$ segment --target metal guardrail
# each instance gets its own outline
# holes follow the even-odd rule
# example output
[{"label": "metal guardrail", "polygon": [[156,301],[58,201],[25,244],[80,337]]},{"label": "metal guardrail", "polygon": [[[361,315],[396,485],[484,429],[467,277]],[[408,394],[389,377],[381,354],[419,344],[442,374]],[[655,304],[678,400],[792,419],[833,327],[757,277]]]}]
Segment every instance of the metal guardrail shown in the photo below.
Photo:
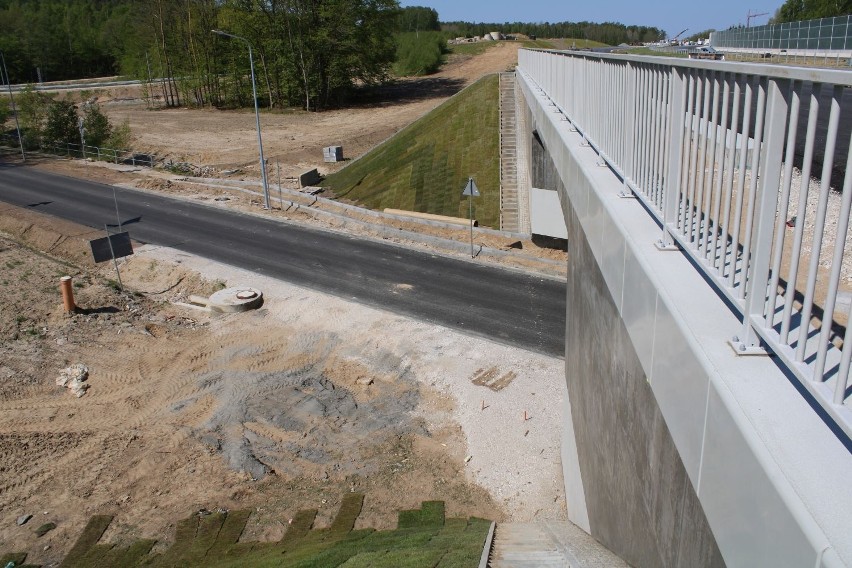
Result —
[{"label": "metal guardrail", "polygon": [[[663,227],[659,249],[682,248],[740,315],[744,326],[730,344],[742,355],[772,351],[846,433],[852,437],[852,391],[849,374],[852,355],[852,255],[852,243],[846,248],[852,202],[852,154],[849,149],[852,130],[852,72],[666,58],[523,50],[519,54],[519,70],[542,91],[623,182],[628,192],[641,199]],[[820,167],[819,180],[810,177]]]},{"label": "metal guardrail", "polygon": [[[71,143],[42,143],[39,148],[41,152],[53,155],[112,162],[136,166],[155,167],[159,162],[153,155],[126,150]],[[0,135],[0,145],[17,148],[19,143],[17,137],[5,135]]]},{"label": "metal guardrail", "polygon": [[120,163],[136,166],[154,167],[155,163],[155,158],[151,155],[134,152],[131,150],[125,150],[70,143],[58,144],[53,144],[45,143],[41,145],[41,152],[70,157],[74,157],[94,159],[100,161],[109,161],[117,164]]}]

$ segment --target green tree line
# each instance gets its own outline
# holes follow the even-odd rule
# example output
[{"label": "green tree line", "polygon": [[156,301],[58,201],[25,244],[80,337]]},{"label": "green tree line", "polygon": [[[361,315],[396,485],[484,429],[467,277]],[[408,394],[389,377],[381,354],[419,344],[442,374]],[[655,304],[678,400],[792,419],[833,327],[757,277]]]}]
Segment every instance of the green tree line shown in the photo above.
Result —
[{"label": "green tree line", "polygon": [[253,104],[247,43],[210,33],[217,28],[246,39],[252,47],[259,104],[271,108],[298,106],[311,110],[342,104],[355,89],[385,82],[393,74],[426,74],[436,71],[446,50],[445,35],[481,35],[490,31],[518,32],[546,37],[568,37],[583,38],[611,44],[653,40],[663,36],[660,29],[611,23],[477,24],[458,22],[442,25],[435,9],[419,6],[400,8],[397,0],[0,0],[0,50],[5,54],[12,82],[29,83],[120,74],[144,80],[149,97],[155,95],[169,106],[245,107]]},{"label": "green tree line", "polygon": [[852,0],[787,0],[778,10],[769,23],[781,23],[823,18],[847,15],[852,13]]},{"label": "green tree line", "polygon": [[[109,75],[119,73],[150,81],[151,88],[171,106],[189,105],[242,106],[252,104],[247,46],[243,42],[214,35],[210,30],[219,28],[245,38],[252,46],[261,103],[273,107],[300,105],[310,110],[339,103],[354,88],[387,80],[395,55],[394,33],[405,23],[396,0],[0,0],[0,49],[5,53],[12,82],[50,81]],[[425,26],[432,25],[421,15]]]},{"label": "green tree line", "polygon": [[506,34],[518,33],[541,38],[569,38],[590,40],[612,45],[657,41],[665,38],[665,32],[659,28],[645,26],[627,25],[611,22],[602,23],[582,22],[566,22],[553,23],[527,23],[521,22],[487,23],[447,22],[442,24],[442,29],[453,32],[458,36],[473,37],[496,31]]},{"label": "green tree line", "polygon": [[[36,90],[29,84],[16,100],[24,144],[27,148],[34,149],[44,145],[63,144],[67,143],[124,149],[129,145],[130,132],[128,122],[117,125],[113,125],[95,102],[87,102],[77,105],[67,99],[57,99],[50,95]],[[5,119],[0,111],[0,118]]]}]

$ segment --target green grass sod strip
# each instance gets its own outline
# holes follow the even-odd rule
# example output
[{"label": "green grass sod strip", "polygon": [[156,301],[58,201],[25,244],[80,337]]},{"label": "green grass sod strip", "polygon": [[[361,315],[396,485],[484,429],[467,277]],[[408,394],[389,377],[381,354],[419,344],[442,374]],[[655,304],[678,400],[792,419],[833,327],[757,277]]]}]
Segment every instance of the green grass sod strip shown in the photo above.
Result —
[{"label": "green grass sod strip", "polygon": [[421,510],[418,509],[414,510],[406,510],[398,512],[398,529],[406,529],[419,528],[421,520]]},{"label": "green grass sod strip", "polygon": [[348,533],[352,530],[357,519],[360,514],[363,505],[364,495],[359,493],[348,493],[343,499],[338,513],[329,528],[329,532],[335,535],[342,535]]},{"label": "green grass sod strip", "polygon": [[442,501],[427,501],[422,503],[421,523],[426,526],[433,526],[442,527],[445,522],[445,503]]},{"label": "green grass sod strip", "polygon": [[444,525],[436,535],[429,541],[429,546],[447,551],[452,550],[471,539],[470,534],[465,532],[467,527],[467,521],[464,519],[447,519]]},{"label": "green grass sod strip", "polygon": [[251,513],[251,510],[237,510],[228,512],[225,520],[219,532],[215,542],[206,555],[211,558],[216,558],[226,553],[237,544],[245,528],[247,522]]},{"label": "green grass sod strip", "polygon": [[215,544],[217,538],[226,518],[226,514],[217,512],[200,518],[197,530],[196,535],[188,551],[189,558],[204,558]]},{"label": "green grass sod strip", "polygon": [[436,550],[395,550],[390,551],[363,553],[356,555],[340,566],[340,568],[401,568],[405,567],[418,568],[430,568],[436,566],[444,553]]},{"label": "green grass sod strip", "polygon": [[168,567],[186,564],[191,557],[191,548],[197,532],[199,520],[197,516],[194,515],[186,519],[179,521],[176,528],[175,537],[175,543],[161,556],[154,562],[150,565],[161,567]]},{"label": "green grass sod strip", "polygon": [[383,531],[377,532],[363,539],[359,544],[359,551],[364,552],[379,552],[385,550],[412,548],[421,548],[427,546],[436,533],[432,530],[423,530],[403,529],[394,531]]},{"label": "green grass sod strip", "polygon": [[289,526],[287,531],[281,540],[281,544],[288,545],[304,538],[312,528],[317,512],[316,508],[311,510],[301,510],[297,512]]},{"label": "green grass sod strip", "polygon": [[139,565],[146,558],[157,541],[145,539],[134,542],[130,546],[123,548],[113,548],[105,559],[103,566],[130,567]]},{"label": "green grass sod strip", "polygon": [[463,531],[451,546],[446,547],[447,553],[436,566],[436,568],[465,568],[478,565],[490,526],[491,522],[486,520],[472,517]]},{"label": "green grass sod strip", "polygon": [[81,568],[97,568],[101,566],[108,566],[115,544],[97,544],[92,546],[82,559],[78,562],[77,566]]},{"label": "green grass sod strip", "polygon": [[85,564],[80,564],[84,557],[101,538],[114,517],[105,515],[98,515],[92,517],[87,524],[82,533],[71,550],[60,565],[61,568],[69,568],[79,566],[85,566]]},{"label": "green grass sod strip", "polygon": [[[195,515],[178,523],[174,545],[162,555],[149,555],[155,543],[151,540],[139,540],[127,547],[117,547],[113,544],[97,544],[111,521],[111,517],[93,517],[62,566],[88,567],[113,566],[129,567],[142,566],[197,568],[273,568],[357,568],[363,566],[379,568],[458,568],[476,566],[491,522],[481,519],[446,519],[444,502],[438,501],[424,502],[419,510],[400,512],[400,528],[392,531],[376,531],[372,529],[353,530],[355,522],[362,509],[364,496],[360,494],[347,494],[343,499],[338,513],[329,529],[311,530],[317,511],[299,511],[281,542],[238,543],[251,511],[243,511],[199,517]],[[23,562],[26,553],[3,556],[6,563],[10,561]]]},{"label": "green grass sod strip", "polygon": [[322,181],[323,186],[332,188],[336,196],[376,210],[390,208],[466,218],[468,214],[468,202],[461,194],[469,176],[473,176],[481,193],[474,201],[476,217],[482,226],[499,227],[499,81],[496,74],[482,79],[446,102],[358,160]]}]

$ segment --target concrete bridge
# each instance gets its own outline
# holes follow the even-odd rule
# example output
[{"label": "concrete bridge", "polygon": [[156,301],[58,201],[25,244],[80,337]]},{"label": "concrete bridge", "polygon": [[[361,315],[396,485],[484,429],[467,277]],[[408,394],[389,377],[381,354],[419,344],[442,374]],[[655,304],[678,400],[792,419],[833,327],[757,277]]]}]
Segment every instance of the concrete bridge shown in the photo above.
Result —
[{"label": "concrete bridge", "polygon": [[[844,90],[852,84],[852,73],[719,62],[521,50],[517,72],[519,154],[529,158],[518,187],[555,193],[567,228],[569,255],[566,367],[568,392],[563,429],[563,462],[569,518],[633,566],[834,567],[852,565],[852,390],[849,382],[852,336],[849,330],[852,269],[846,243],[852,198],[852,180]],[[839,164],[835,159],[837,144],[846,144]]]}]

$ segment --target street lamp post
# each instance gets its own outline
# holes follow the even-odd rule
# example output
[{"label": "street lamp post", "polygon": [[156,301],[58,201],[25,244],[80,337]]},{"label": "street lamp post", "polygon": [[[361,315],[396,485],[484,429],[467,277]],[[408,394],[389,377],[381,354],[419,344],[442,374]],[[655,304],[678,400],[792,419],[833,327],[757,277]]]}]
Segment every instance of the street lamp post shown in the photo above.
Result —
[{"label": "street lamp post", "polygon": [[11,88],[11,83],[5,63],[5,58],[2,52],[0,52],[0,61],[2,61],[3,71],[7,85],[11,103],[13,108],[16,126],[22,158],[22,161],[25,161],[25,155],[18,118],[17,108],[15,104]]},{"label": "street lamp post", "polygon": [[264,209],[270,209],[270,200],[267,177],[265,160],[264,158],[258,107],[256,90],[255,75],[252,52],[252,48],[250,43],[246,38],[215,29],[210,31],[215,34],[240,40],[246,43],[249,51],[253,96],[256,119],[256,127],[258,140],[259,154],[264,194]]}]

